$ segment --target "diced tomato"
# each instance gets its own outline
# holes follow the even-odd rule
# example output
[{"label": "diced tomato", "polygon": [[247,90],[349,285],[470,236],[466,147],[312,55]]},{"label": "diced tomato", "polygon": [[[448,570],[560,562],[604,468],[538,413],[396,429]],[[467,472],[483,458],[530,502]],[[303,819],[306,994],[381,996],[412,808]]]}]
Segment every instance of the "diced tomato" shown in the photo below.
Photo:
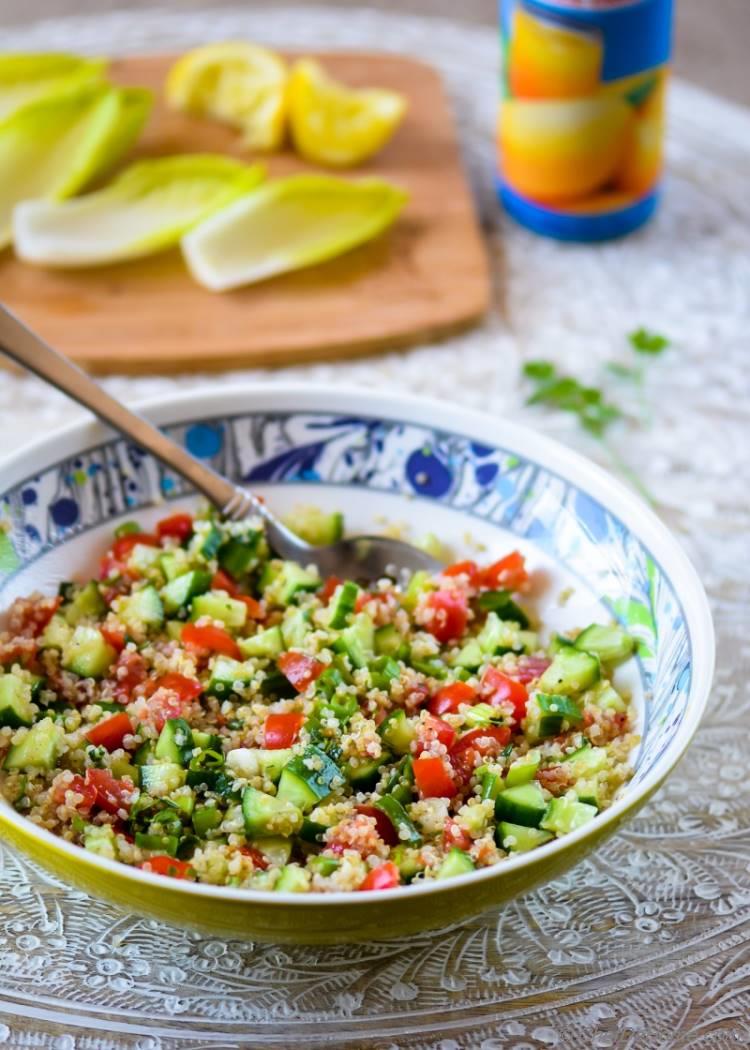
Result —
[{"label": "diced tomato", "polygon": [[416,784],[422,798],[441,797],[453,797],[456,793],[457,788],[453,778],[448,769],[445,761],[442,757],[422,755],[413,761],[413,771]]},{"label": "diced tomato", "polygon": [[374,598],[377,597],[368,591],[361,591],[357,596],[355,603],[355,613],[361,612],[366,604]]},{"label": "diced tomato", "polygon": [[494,667],[488,667],[483,676],[480,685],[480,693],[484,701],[495,707],[508,703],[512,705],[515,722],[520,724],[521,720],[525,717],[528,698],[528,693],[525,685]]},{"label": "diced tomato", "polygon": [[451,577],[462,576],[467,576],[470,584],[474,586],[478,578],[479,570],[477,564],[471,560],[465,560],[448,566],[442,570],[442,575]]},{"label": "diced tomato", "polygon": [[155,534],[141,533],[128,533],[115,539],[110,550],[111,554],[116,561],[121,562],[126,560],[136,545],[155,546],[160,546],[159,538]]},{"label": "diced tomato", "polygon": [[288,651],[280,655],[277,662],[279,668],[298,692],[302,692],[314,681],[320,676],[325,668],[325,665],[313,657],[303,653]]},{"label": "diced tomato", "polygon": [[440,590],[429,593],[425,601],[426,608],[432,612],[431,616],[425,620],[425,627],[441,642],[445,643],[459,638],[465,630],[468,618],[467,600],[465,595],[459,591]]},{"label": "diced tomato", "polygon": [[514,591],[522,587],[528,581],[529,576],[525,566],[525,557],[518,551],[514,551],[480,571],[479,586],[494,589],[508,589]]},{"label": "diced tomato", "polygon": [[472,840],[467,831],[451,818],[445,820],[443,836],[445,849],[458,848],[465,851],[471,847]]},{"label": "diced tomato", "polygon": [[176,693],[182,702],[186,703],[198,697],[202,691],[202,684],[196,679],[185,676],[178,673],[170,672],[156,679],[154,684],[156,689],[166,689]]},{"label": "diced tomato", "polygon": [[137,865],[140,869],[149,871],[158,875],[167,876],[179,879],[184,879],[188,878],[191,870],[191,866],[188,862],[177,859],[167,855],[156,855]]},{"label": "diced tomato", "polygon": [[86,739],[95,746],[102,746],[109,751],[114,751],[122,746],[124,737],[128,734],[132,733],[133,729],[130,719],[126,713],[122,712],[101,721],[91,728],[85,735]]},{"label": "diced tomato", "polygon": [[392,861],[388,861],[378,867],[371,870],[366,877],[359,888],[363,891],[380,890],[395,888],[400,884],[400,873],[398,867]]},{"label": "diced tomato", "polygon": [[255,867],[261,870],[266,870],[269,866],[269,861],[260,850],[255,847],[247,845],[239,847],[239,852],[244,855],[252,858]]},{"label": "diced tomato", "polygon": [[449,750],[456,740],[456,733],[451,725],[438,717],[430,714],[419,725],[417,730],[416,753],[421,754],[436,739]]},{"label": "diced tomato", "polygon": [[100,631],[106,642],[118,652],[122,652],[125,646],[126,636],[123,628],[112,626],[105,623],[100,627]]},{"label": "diced tomato", "polygon": [[113,692],[116,699],[120,702],[126,704],[132,701],[134,690],[146,680],[148,672],[146,662],[141,654],[126,649],[121,652],[113,672],[114,683]]},{"label": "diced tomato", "polygon": [[326,578],[318,592],[318,596],[322,602],[326,603],[330,600],[337,588],[343,581],[338,576],[330,576]]},{"label": "diced tomato", "polygon": [[62,600],[60,596],[18,600],[11,608],[8,619],[9,632],[16,636],[20,636],[28,638],[39,636],[58,609]]},{"label": "diced tomato", "polygon": [[95,805],[111,814],[116,815],[121,810],[129,811],[134,787],[130,781],[116,779],[108,770],[91,768],[86,771],[85,778],[86,784],[94,788],[96,793]]},{"label": "diced tomato", "polygon": [[456,713],[462,704],[471,704],[477,699],[477,692],[475,688],[464,682],[458,681],[440,688],[428,704],[428,708],[431,713],[437,716],[447,713]]},{"label": "diced tomato", "polygon": [[219,653],[237,660],[241,659],[241,653],[236,641],[225,629],[212,625],[198,626],[192,623],[188,623],[183,626],[181,633],[181,641],[188,647],[194,649],[206,649],[213,653]]},{"label": "diced tomato", "polygon": [[476,766],[480,764],[489,756],[495,756],[506,746],[510,739],[511,733],[509,726],[503,725],[477,728],[462,735],[450,750],[449,758],[459,780],[464,784],[471,776]]},{"label": "diced tomato", "polygon": [[193,529],[193,519],[191,515],[185,512],[179,512],[160,520],[157,524],[157,534],[160,539],[167,536],[173,537],[182,542],[186,540],[192,535]]},{"label": "diced tomato", "polygon": [[375,806],[366,804],[361,804],[356,806],[356,811],[361,814],[374,818],[376,825],[377,834],[387,846],[395,846],[399,844],[400,840],[397,831],[388,817],[383,811]]},{"label": "diced tomato", "polygon": [[221,590],[225,591],[233,597],[238,594],[238,587],[236,583],[229,573],[222,569],[218,569],[213,575],[211,583],[211,589],[216,590]]},{"label": "diced tomato", "polygon": [[236,598],[246,606],[248,618],[256,620],[263,620],[265,617],[265,610],[261,602],[250,596],[246,595],[237,595]]},{"label": "diced tomato", "polygon": [[91,784],[87,783],[82,776],[76,774],[68,784],[58,784],[53,791],[53,801],[58,805],[65,804],[67,791],[71,791],[82,796],[81,801],[77,803],[75,808],[82,813],[88,813],[96,802],[97,794],[96,788]]},{"label": "diced tomato", "polygon": [[264,727],[264,748],[273,750],[289,748],[296,740],[304,721],[304,715],[299,712],[272,713],[267,715]]}]

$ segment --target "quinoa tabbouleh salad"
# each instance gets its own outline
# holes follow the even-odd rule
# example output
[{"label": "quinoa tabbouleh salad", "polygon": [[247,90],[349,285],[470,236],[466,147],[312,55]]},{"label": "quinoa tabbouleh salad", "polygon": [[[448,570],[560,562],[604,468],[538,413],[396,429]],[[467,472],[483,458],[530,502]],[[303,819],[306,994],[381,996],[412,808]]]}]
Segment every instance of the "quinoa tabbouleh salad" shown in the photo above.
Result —
[{"label": "quinoa tabbouleh salad", "polygon": [[[530,581],[522,555],[516,550],[483,567],[464,560],[433,576],[418,572],[401,585],[385,577],[362,587],[352,580],[321,579],[307,567],[272,557],[259,521],[230,524],[177,512],[146,534],[133,522],[119,526],[94,581],[61,584],[59,596],[16,599],[0,642],[0,786],[7,800],[32,822],[91,852],[162,875],[224,886],[296,892],[375,890],[455,876],[540,846],[595,819],[632,772],[627,759],[635,742],[631,704],[610,683],[612,669],[633,654],[634,642],[620,627],[595,625],[542,645],[522,596]],[[301,510],[294,526],[311,543],[331,542],[341,534],[342,515]]]}]

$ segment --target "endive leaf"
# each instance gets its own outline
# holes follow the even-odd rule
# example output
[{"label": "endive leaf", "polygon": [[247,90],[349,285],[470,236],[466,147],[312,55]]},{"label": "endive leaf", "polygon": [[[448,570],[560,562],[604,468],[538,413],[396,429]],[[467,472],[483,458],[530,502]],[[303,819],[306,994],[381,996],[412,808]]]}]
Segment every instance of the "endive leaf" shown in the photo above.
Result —
[{"label": "endive leaf", "polygon": [[89,83],[101,80],[108,64],[104,59],[87,59],[73,55],[54,53],[10,54],[0,55],[0,122],[27,104],[58,94],[75,90]]},{"label": "endive leaf", "polygon": [[10,242],[12,211],[23,200],[41,198],[62,199],[73,194],[102,169],[114,161],[129,144],[146,115],[143,111],[138,122],[130,113],[129,92],[101,85],[88,87],[75,93],[58,96],[25,106],[0,125],[0,249]]},{"label": "endive leaf", "polygon": [[17,254],[26,261],[45,265],[70,267],[102,264],[144,256],[176,244],[184,232],[207,216],[249,190],[263,178],[263,169],[257,165],[249,167],[224,155],[195,154],[145,160],[130,166],[111,183],[101,190],[63,202],[39,200],[21,203],[14,212],[14,244]]},{"label": "endive leaf", "polygon": [[323,175],[297,175],[271,182],[234,202],[202,223],[182,239],[182,248],[187,264],[196,280],[211,290],[223,291],[326,260],[378,235],[394,221],[408,198],[404,191],[380,179],[347,180]]}]

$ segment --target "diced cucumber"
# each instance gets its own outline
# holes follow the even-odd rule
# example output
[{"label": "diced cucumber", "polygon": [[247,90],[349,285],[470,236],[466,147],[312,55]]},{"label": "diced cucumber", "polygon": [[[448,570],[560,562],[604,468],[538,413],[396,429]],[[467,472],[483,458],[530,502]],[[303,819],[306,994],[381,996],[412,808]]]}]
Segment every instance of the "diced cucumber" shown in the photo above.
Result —
[{"label": "diced cucumber", "polygon": [[139,766],[147,764],[153,756],[154,750],[154,742],[151,740],[147,740],[138,747],[133,757],[133,760],[136,766]]},{"label": "diced cucumber", "polygon": [[311,506],[298,508],[294,513],[283,519],[288,528],[308,543],[314,546],[328,545],[337,542],[343,535],[344,520],[341,512],[326,512],[316,507]]},{"label": "diced cucumber", "polygon": [[85,619],[100,619],[106,612],[106,604],[103,599],[96,581],[91,581],[82,588],[78,590],[72,600],[62,609],[66,622],[73,627]]},{"label": "diced cucumber", "polygon": [[340,862],[334,858],[321,855],[311,857],[308,861],[308,867],[313,875],[317,874],[323,877],[329,876],[339,868]]},{"label": "diced cucumber", "polygon": [[617,666],[632,655],[636,646],[636,641],[622,627],[615,625],[604,625],[592,624],[581,632],[575,640],[575,648],[586,652],[598,657],[601,662],[611,667]]},{"label": "diced cucumber", "polygon": [[148,765],[142,765],[138,767],[139,773],[139,786],[151,796],[160,798],[168,795],[173,791],[185,784],[186,772],[182,765],[169,760],[164,760]]},{"label": "diced cucumber", "polygon": [[303,893],[308,891],[310,887],[311,876],[308,871],[295,864],[287,864],[282,870],[274,889],[279,892],[298,893]]},{"label": "diced cucumber", "polygon": [[39,645],[40,649],[56,648],[61,650],[65,648],[72,636],[73,630],[62,615],[54,614],[44,629],[39,639]]},{"label": "diced cucumber", "polygon": [[114,533],[115,538],[121,538],[127,535],[135,535],[141,533],[142,529],[139,523],[133,520],[129,520],[122,523],[115,528]]},{"label": "diced cucumber", "polygon": [[242,810],[246,835],[250,838],[261,836],[276,836],[289,837],[298,831],[302,823],[302,810],[289,799],[271,796],[252,787],[245,787],[242,796]]},{"label": "diced cucumber", "polygon": [[320,585],[320,580],[318,574],[307,570],[294,562],[285,561],[280,563],[278,570],[274,575],[270,584],[265,591],[265,596],[272,604],[284,606],[289,605],[299,592],[303,592],[316,590]]},{"label": "diced cucumber", "polygon": [[284,640],[280,627],[274,626],[258,632],[254,635],[247,638],[240,639],[238,643],[243,657],[261,657],[274,658],[280,655],[285,649]]},{"label": "diced cucumber", "polygon": [[211,831],[216,830],[220,825],[223,819],[222,811],[215,805],[205,804],[207,805],[196,806],[192,815],[192,823],[195,834],[201,839],[205,839]]},{"label": "diced cucumber", "polygon": [[498,826],[496,836],[498,845],[505,850],[513,852],[525,852],[535,848],[551,840],[554,836],[551,832],[534,827],[530,827],[503,821]]},{"label": "diced cucumber", "polygon": [[110,824],[98,825],[89,825],[85,826],[83,833],[83,845],[86,850],[100,856],[113,860],[117,859],[116,838],[114,829]]},{"label": "diced cucumber", "polygon": [[468,670],[477,670],[481,665],[485,659],[485,655],[482,650],[480,643],[477,639],[469,639],[460,650],[457,656],[453,661],[453,665],[460,668],[464,668]]},{"label": "diced cucumber", "polygon": [[100,631],[93,627],[79,625],[74,630],[63,652],[62,664],[65,669],[73,672],[83,678],[100,678],[105,675],[117,657],[115,649],[107,643]]},{"label": "diced cucumber", "polygon": [[[556,736],[567,726],[577,725],[581,723],[583,717],[581,709],[577,702],[570,697],[556,694],[537,693],[527,707],[527,719],[526,726],[531,736],[538,735],[539,737]],[[538,721],[535,734],[533,727],[534,716],[538,712]]]},{"label": "diced cucumber", "polygon": [[552,799],[542,820],[540,826],[545,829],[560,835],[573,831],[593,820],[597,813],[596,806],[581,802],[566,795],[561,797]]},{"label": "diced cucumber", "polygon": [[387,624],[376,629],[374,633],[374,650],[376,654],[390,656],[396,659],[405,659],[408,655],[408,645],[394,624]]},{"label": "diced cucumber", "polygon": [[178,642],[181,640],[182,630],[185,625],[183,621],[177,620],[167,620],[164,626],[169,640]]},{"label": "diced cucumber", "polygon": [[390,656],[382,655],[368,662],[368,666],[371,688],[376,688],[389,693],[392,681],[400,679],[402,670],[399,662]]},{"label": "diced cucumber", "polygon": [[380,757],[362,761],[361,758],[355,766],[351,761],[345,766],[345,775],[354,790],[370,790],[379,780],[381,767],[391,760],[392,756],[384,753]]},{"label": "diced cucumber", "polygon": [[373,657],[374,645],[374,626],[371,618],[365,613],[359,613],[354,619],[351,625],[342,630],[331,646],[334,651],[342,653],[348,656],[354,668],[364,668]]},{"label": "diced cucumber", "polygon": [[549,654],[554,657],[557,653],[563,649],[570,648],[574,648],[574,642],[565,636],[558,633],[554,633],[551,638],[548,647]]},{"label": "diced cucumber", "polygon": [[164,610],[161,599],[155,587],[149,585],[119,600],[117,607],[117,615],[127,627],[136,632],[145,632],[148,628],[161,626],[164,621]]},{"label": "diced cucumber", "polygon": [[191,567],[190,557],[187,551],[181,548],[175,548],[167,551],[161,551],[160,566],[163,574],[167,581],[172,581],[189,572]]},{"label": "diced cucumber", "polygon": [[563,761],[570,766],[573,774],[577,777],[590,777],[604,770],[607,765],[607,752],[605,748],[585,745],[564,757]]},{"label": "diced cucumber", "polygon": [[243,536],[233,537],[221,546],[218,553],[218,559],[220,566],[234,578],[237,579],[248,572],[257,565],[259,544],[263,533],[257,530],[248,532]]},{"label": "diced cucumber", "polygon": [[404,709],[398,708],[389,713],[378,728],[378,733],[383,741],[391,751],[398,755],[405,755],[409,753],[411,744],[416,735],[416,727],[409,722]]},{"label": "diced cucumber", "polygon": [[511,597],[511,592],[507,590],[491,590],[480,593],[477,603],[479,609],[488,612],[495,612],[501,621],[514,622],[524,629],[529,627],[529,620],[526,614]]},{"label": "diced cucumber", "polygon": [[470,728],[479,728],[486,727],[493,724],[499,724],[503,722],[505,717],[502,711],[485,702],[480,702],[469,707],[464,714],[464,724]]},{"label": "diced cucumber", "polygon": [[177,612],[181,609],[186,608],[192,599],[208,590],[211,584],[211,574],[202,570],[191,570],[180,575],[170,581],[161,591],[161,597],[164,609],[169,614]]},{"label": "diced cucumber", "polygon": [[292,757],[292,749],[235,748],[226,755],[226,763],[236,776],[248,779],[260,774],[275,783],[279,780],[283,769]]},{"label": "diced cucumber", "polygon": [[401,604],[408,612],[413,612],[423,595],[430,591],[435,589],[436,585],[431,575],[426,570],[418,570],[412,574],[406,589],[401,600]]},{"label": "diced cucumber", "polygon": [[416,826],[407,814],[401,803],[392,795],[386,794],[373,804],[387,816],[394,828],[401,842],[411,846],[419,846],[422,842],[422,837]]},{"label": "diced cucumber", "polygon": [[573,789],[577,798],[581,802],[594,806],[597,810],[601,808],[601,790],[599,780],[594,776],[588,779],[578,779]]},{"label": "diced cucumber", "polygon": [[309,613],[304,609],[297,607],[288,607],[281,625],[281,630],[284,648],[296,648],[301,647],[312,628]]},{"label": "diced cucumber", "polygon": [[163,835],[152,833],[136,832],[134,838],[134,843],[138,848],[174,857],[176,856],[180,843],[179,835]]},{"label": "diced cucumber", "polygon": [[538,683],[538,687],[541,691],[571,696],[587,690],[598,681],[601,675],[599,658],[587,652],[581,652],[574,648],[564,647],[558,651],[549,667],[543,673]]},{"label": "diced cucumber", "polygon": [[337,630],[345,627],[349,616],[354,613],[356,602],[360,592],[359,586],[354,581],[345,581],[337,587],[328,605],[328,623],[331,628]]},{"label": "diced cucumber", "polygon": [[64,730],[48,717],[36,723],[28,729],[23,738],[9,748],[3,764],[4,770],[17,770],[38,768],[51,770],[55,767],[63,742]]},{"label": "diced cucumber", "polygon": [[174,763],[183,767],[187,766],[192,756],[194,745],[192,731],[188,722],[182,718],[173,718],[166,721],[158,739],[154,753],[156,758],[165,762]]},{"label": "diced cucumber", "polygon": [[223,540],[223,533],[212,523],[196,522],[194,526],[194,534],[190,542],[189,550],[207,562],[212,560],[216,557]]},{"label": "diced cucumber", "polygon": [[425,865],[421,858],[419,849],[405,845],[399,845],[391,849],[390,859],[396,864],[403,879],[408,882],[418,874],[424,871]]},{"label": "diced cucumber", "polygon": [[218,591],[210,591],[199,595],[192,600],[190,617],[192,621],[196,621],[205,616],[218,621],[231,628],[240,628],[245,624],[247,617],[247,606],[241,601],[231,598],[226,592]]},{"label": "diced cucumber", "polygon": [[136,544],[129,553],[127,560],[127,568],[133,572],[145,575],[149,570],[160,567],[160,562],[163,552],[161,547],[142,544]]},{"label": "diced cucumber", "polygon": [[475,870],[474,863],[469,855],[455,846],[449,852],[443,861],[435,876],[436,879],[446,879],[462,875]]},{"label": "diced cucumber", "polygon": [[328,825],[317,822],[305,816],[298,834],[300,839],[305,842],[321,844],[324,842],[324,835],[328,827]]},{"label": "diced cucumber", "polygon": [[582,706],[589,704],[596,706],[603,710],[611,710],[620,713],[626,713],[628,708],[627,702],[608,681],[601,681],[581,697]]},{"label": "diced cucumber", "polygon": [[302,754],[292,759],[282,771],[277,793],[277,798],[291,801],[304,812],[308,812],[316,804],[329,796],[334,789],[343,785],[344,777],[340,769],[324,751],[314,745],[309,745]]},{"label": "diced cucumber", "polygon": [[506,786],[510,788],[533,780],[539,768],[541,757],[540,752],[535,750],[531,750],[511,764],[506,775]]},{"label": "diced cucumber", "polygon": [[255,675],[255,669],[248,664],[220,655],[215,658],[211,671],[211,676],[205,692],[220,698],[230,696],[237,682],[241,687],[251,681]]},{"label": "diced cucumber", "polygon": [[32,725],[34,717],[34,711],[32,707],[32,688],[29,683],[10,673],[0,675],[0,726],[15,728]]},{"label": "diced cucumber", "polygon": [[507,821],[530,827],[538,827],[546,811],[547,806],[540,786],[535,780],[515,787],[507,788],[498,794],[495,805],[495,813],[498,821]]},{"label": "diced cucumber", "polygon": [[501,620],[496,612],[489,612],[485,623],[476,640],[483,654],[492,655],[510,651],[521,652],[526,649],[526,640],[518,624],[514,622]]},{"label": "diced cucumber", "polygon": [[278,836],[267,836],[253,841],[252,845],[261,852],[271,864],[275,865],[282,866],[288,863],[292,854],[293,844],[291,839]]}]

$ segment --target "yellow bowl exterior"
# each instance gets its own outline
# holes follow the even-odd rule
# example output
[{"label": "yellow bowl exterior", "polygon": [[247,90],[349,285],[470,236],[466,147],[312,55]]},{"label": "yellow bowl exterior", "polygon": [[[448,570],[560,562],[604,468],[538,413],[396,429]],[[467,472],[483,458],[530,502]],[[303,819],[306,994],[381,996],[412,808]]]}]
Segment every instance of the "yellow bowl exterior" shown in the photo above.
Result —
[{"label": "yellow bowl exterior", "polygon": [[562,840],[557,851],[541,850],[523,866],[506,869],[501,863],[483,878],[444,882],[439,891],[426,894],[407,889],[393,893],[352,893],[349,901],[327,902],[302,896],[296,901],[260,899],[253,893],[226,895],[190,894],[186,885],[163,877],[155,884],[145,881],[124,864],[105,869],[79,847],[73,857],[63,845],[43,834],[29,822],[18,823],[0,806],[0,827],[4,839],[61,879],[93,895],[105,899],[133,913],[150,915],[160,920],[194,928],[208,934],[279,943],[319,945],[349,943],[397,937],[442,927],[498,906],[543,882],[550,881],[583,859],[591,850],[608,838],[648,800],[658,784],[646,796],[637,799],[613,821],[594,822],[583,839]]}]

